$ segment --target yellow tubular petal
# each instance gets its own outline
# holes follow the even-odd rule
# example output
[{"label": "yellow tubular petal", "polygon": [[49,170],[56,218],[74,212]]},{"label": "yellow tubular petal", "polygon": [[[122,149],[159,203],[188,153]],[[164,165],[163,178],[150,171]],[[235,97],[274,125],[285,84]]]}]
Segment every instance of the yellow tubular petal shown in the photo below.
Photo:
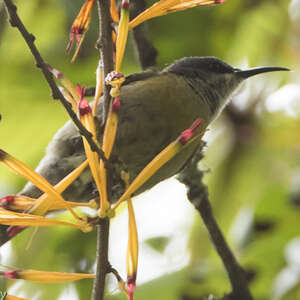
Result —
[{"label": "yellow tubular petal", "polygon": [[129,23],[129,30],[131,30],[135,27],[144,22],[147,20],[167,14],[171,12],[173,12],[183,10],[197,6],[209,5],[220,4],[226,1],[208,0],[161,0],[161,1],[154,3],[152,6],[141,13]]},{"label": "yellow tubular petal", "polygon": [[70,95],[72,94],[69,94],[65,88],[59,87],[61,88],[59,88],[65,99],[70,103],[71,103],[72,107],[75,113],[76,111],[77,113],[77,103],[75,99]]},{"label": "yellow tubular petal", "polygon": [[25,196],[21,196],[18,195],[14,196],[7,196],[3,198],[1,198],[1,207],[5,209],[14,210],[19,210],[23,211],[28,209],[32,207],[32,206],[36,200],[36,199]]},{"label": "yellow tubular petal", "polygon": [[32,198],[24,196],[16,196],[14,202],[12,206],[10,206],[10,209],[15,210],[26,210],[32,206],[32,204],[37,200]]},{"label": "yellow tubular petal", "polygon": [[[136,223],[134,210],[131,197],[127,200],[128,210],[128,236],[127,259],[127,284],[135,284],[137,272],[138,260],[138,235]],[[130,177],[128,172],[122,171],[121,177],[124,182],[127,190],[129,184],[129,177]],[[134,290],[130,289],[128,294],[131,298]]]},{"label": "yellow tubular petal", "polygon": [[[48,194],[44,194],[34,201],[36,202],[32,203],[34,204],[30,210],[31,215],[32,214],[39,215],[43,215],[49,210],[54,210],[63,209],[65,208],[61,203],[50,201],[51,203],[50,204],[48,199],[49,195]],[[57,184],[54,187],[59,194],[60,192],[60,194],[67,188],[79,177],[83,170],[87,167],[88,163],[87,159],[85,161],[64,178]],[[84,206],[88,207],[95,208],[95,205],[90,203],[82,203],[72,202],[68,201],[68,202],[71,207]]]},{"label": "yellow tubular petal", "polygon": [[[56,78],[60,81],[65,88],[71,95],[73,98],[73,100],[70,99],[73,106],[73,102],[75,98],[76,106],[80,99],[80,96],[77,90],[70,80],[68,78],[67,79],[63,73],[49,65],[48,64],[48,69],[54,76]],[[65,97],[66,92],[65,94],[63,90],[61,90]],[[77,107],[73,110],[77,111]],[[70,100],[66,97],[68,101]]]},{"label": "yellow tubular petal", "polygon": [[90,22],[91,18],[90,18],[93,6],[94,6],[95,0],[87,0],[87,4],[86,8],[84,12],[84,27],[87,31],[88,27],[88,26]]},{"label": "yellow tubular petal", "polygon": [[[77,90],[73,84],[69,79],[64,76],[61,78],[61,82],[63,85],[72,96],[75,100],[76,102],[76,106],[80,99],[80,96]],[[77,111],[77,106],[76,109],[75,111]]]},{"label": "yellow tubular petal", "polygon": [[153,175],[158,169],[178,153],[182,147],[181,144],[176,141],[170,144],[155,157],[137,176],[125,192],[117,202],[112,209],[116,209],[122,201],[127,200],[127,199]]},{"label": "yellow tubular petal", "polygon": [[116,45],[117,36],[115,31],[112,31],[112,40],[114,45]]},{"label": "yellow tubular petal", "polygon": [[[32,198],[25,196],[18,195],[13,197],[14,198],[12,202],[11,203],[0,205],[4,208],[7,208],[11,210],[19,210],[23,211],[25,210],[27,211],[33,208],[33,205],[40,200]],[[68,201],[69,205],[72,207],[76,207],[80,206],[87,207],[95,208],[95,206],[94,202],[82,203],[78,202],[74,202]],[[64,209],[66,205],[63,205],[59,202],[55,202],[55,203],[51,202],[49,210],[53,210]],[[48,194],[42,194],[46,196],[44,201],[48,201]],[[31,215],[35,213],[30,211]]]},{"label": "yellow tubular petal", "polygon": [[[98,190],[100,190],[101,185],[100,180],[100,175],[99,158],[97,153],[92,151],[89,144],[85,138],[84,136],[83,138],[83,142],[85,151],[90,168]],[[87,130],[91,132],[93,136],[93,141],[94,139],[95,143],[99,145],[95,137],[96,133],[95,127],[94,120],[91,109],[87,101],[84,98],[80,100],[79,107],[80,119],[82,123],[83,123]]]},{"label": "yellow tubular petal", "polygon": [[118,21],[119,23],[119,16],[118,11],[115,0],[110,0],[110,13],[113,21],[117,23]]},{"label": "yellow tubular petal", "polygon": [[88,165],[88,161],[86,160],[82,163],[75,169],[65,177],[58,183],[54,186],[58,193],[61,193],[65,191],[65,189],[69,187],[80,175],[87,166]]},{"label": "yellow tubular petal", "polygon": [[3,300],[30,300],[27,298],[23,298],[15,296],[8,294],[7,294]]},{"label": "yellow tubular petal", "polygon": [[29,211],[30,214],[37,215],[45,215],[51,208],[51,206],[56,206],[57,204],[58,206],[57,201],[53,201],[53,199],[48,194],[44,193],[40,198],[38,198],[32,207]]},{"label": "yellow tubular petal", "polygon": [[79,32],[83,32],[87,31],[90,21],[91,13],[95,0],[86,0],[82,7],[81,8],[76,18],[73,23],[72,28],[77,28]]},{"label": "yellow tubular petal", "polygon": [[116,65],[115,70],[119,73],[125,49],[127,40],[128,32],[129,17],[129,13],[128,9],[123,8],[121,11],[121,17],[119,25],[118,30],[116,45]]},{"label": "yellow tubular petal", "polygon": [[121,281],[118,281],[118,286],[119,290],[125,294],[127,296],[128,296],[128,292],[125,286],[125,282],[123,280],[119,280]]},{"label": "yellow tubular petal", "polygon": [[118,123],[118,112],[120,108],[120,102],[119,98],[115,98],[111,106],[105,128],[103,136],[103,150],[107,159],[109,159],[112,151],[117,131]]},{"label": "yellow tubular petal", "polygon": [[51,219],[40,216],[33,215],[29,214],[19,213],[8,211],[9,210],[0,209],[0,224],[14,226],[54,226],[61,225],[70,226],[78,229],[82,229],[84,228],[83,224],[78,224],[67,222]]},{"label": "yellow tubular petal", "polygon": [[109,209],[110,209],[110,204],[108,200],[107,193],[107,176],[106,169],[105,169],[103,161],[101,159],[100,166],[100,172],[101,188],[99,189],[100,195],[100,203],[99,216],[102,218],[106,217]]},{"label": "yellow tubular petal", "polygon": [[96,184],[98,190],[100,190],[101,185],[100,176],[99,158],[97,153],[91,151],[89,143],[87,142],[85,138],[83,138],[84,147],[87,158],[89,163],[90,169]]},{"label": "yellow tubular petal", "polygon": [[96,115],[97,107],[100,98],[103,90],[104,79],[103,64],[100,60],[97,68],[96,71],[96,88],[94,100],[93,108],[92,112],[94,116]]},{"label": "yellow tubular petal", "polygon": [[82,44],[85,36],[85,31],[82,35],[81,33],[80,40],[80,41],[76,47],[76,49],[72,58],[71,60],[72,64],[76,59],[78,55]]},{"label": "yellow tubular petal", "polygon": [[[115,98],[112,103],[110,109],[103,136],[103,150],[106,158],[109,159],[114,143],[118,125],[118,112],[120,108],[120,98]],[[100,203],[99,217],[105,217],[110,207],[110,204],[107,197],[107,176],[105,166],[102,160],[100,163],[100,180],[102,184],[100,191]]]},{"label": "yellow tubular petal", "polygon": [[94,139],[95,143],[99,145],[99,144],[96,138],[96,129],[93,115],[91,110],[90,112],[85,114],[86,115],[81,116],[80,119],[86,128],[87,130],[91,132],[93,136],[93,141]]},{"label": "yellow tubular petal", "polygon": [[187,1],[171,7],[166,10],[166,13],[169,13],[183,10],[199,6],[210,5],[215,4],[215,1],[211,0],[209,1],[205,1],[193,0],[191,1]]},{"label": "yellow tubular petal", "polygon": [[[95,200],[91,200],[88,202],[84,203],[78,202],[74,202],[68,201],[69,205],[74,208],[77,207],[83,207],[96,208],[97,206]],[[50,210],[60,210],[65,208],[59,203],[55,204],[52,204],[49,209]]]},{"label": "yellow tubular petal", "polygon": [[101,186],[99,190],[100,196],[100,208],[98,213],[99,217],[103,218],[107,217],[108,212],[110,208],[110,204],[108,200],[107,191],[107,173],[103,162],[101,159],[100,164],[100,174]]},{"label": "yellow tubular petal", "polygon": [[87,142],[88,141],[84,141],[84,146],[85,150],[89,163],[90,168],[94,179],[97,187],[99,190],[101,185],[100,176],[99,159],[97,154],[91,151]]},{"label": "yellow tubular petal", "polygon": [[88,29],[91,18],[91,13],[95,0],[86,0],[77,16],[72,25],[70,34],[70,38],[66,51],[69,53],[73,45],[74,41],[74,37],[75,37],[77,44],[76,50],[74,55],[72,59],[72,63],[74,61],[78,53],[86,32]]},{"label": "yellow tubular petal", "polygon": [[136,223],[134,211],[131,198],[129,198],[127,202],[128,206],[129,228],[128,227],[129,235],[128,241],[127,256],[127,277],[129,278],[133,278],[135,279],[137,273],[138,259],[138,236]]},{"label": "yellow tubular petal", "polygon": [[[80,207],[86,207],[93,208],[93,209],[97,208],[97,203],[95,199],[93,199],[88,202],[76,202],[68,201],[69,205],[73,208]],[[60,210],[65,208],[59,203],[51,203],[51,207],[50,205],[49,210]],[[33,212],[30,211],[31,214],[39,215]],[[36,201],[38,200],[34,199],[32,199]]]},{"label": "yellow tubular petal", "polygon": [[178,1],[174,0],[161,0],[161,1],[154,3],[152,6],[141,13],[136,17],[129,23],[129,28],[130,30],[149,19],[162,15],[165,8],[168,7],[172,6],[176,3],[178,3]]},{"label": "yellow tubular petal", "polygon": [[[101,182],[100,174],[100,170],[99,159],[98,155],[96,152],[92,152],[88,143],[85,138],[83,140],[85,152],[88,160],[91,172],[96,184],[97,188],[99,192],[102,190],[102,186],[105,184]],[[100,196],[101,198],[101,193]]]},{"label": "yellow tubular petal", "polygon": [[45,271],[31,270],[26,270],[22,271],[18,271],[18,275],[21,277],[19,278],[30,281],[43,282],[47,283],[64,282],[73,281],[90,278],[91,279],[95,278],[95,274],[74,273],[49,272]]},{"label": "yellow tubular petal", "polygon": [[17,159],[5,152],[1,150],[2,151],[0,154],[0,160],[5,164],[12,170],[26,179],[31,182],[41,190],[49,195],[49,200],[54,201],[58,201],[68,209],[75,218],[79,220],[79,218],[69,205],[67,201],[65,201],[62,197],[47,180],[33,170]]}]

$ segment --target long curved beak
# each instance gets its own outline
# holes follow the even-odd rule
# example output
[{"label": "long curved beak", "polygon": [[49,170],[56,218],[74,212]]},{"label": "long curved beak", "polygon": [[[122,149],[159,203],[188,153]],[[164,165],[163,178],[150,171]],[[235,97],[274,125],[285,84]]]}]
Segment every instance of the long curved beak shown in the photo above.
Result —
[{"label": "long curved beak", "polygon": [[252,68],[245,70],[236,69],[235,72],[238,75],[245,79],[253,76],[259,74],[268,72],[279,71],[290,71],[290,69],[281,67],[255,67],[257,68]]}]

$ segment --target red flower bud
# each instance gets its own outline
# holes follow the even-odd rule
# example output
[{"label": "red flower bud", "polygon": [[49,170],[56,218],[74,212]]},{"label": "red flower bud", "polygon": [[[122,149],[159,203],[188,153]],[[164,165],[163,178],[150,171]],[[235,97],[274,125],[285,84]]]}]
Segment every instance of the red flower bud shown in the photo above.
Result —
[{"label": "red flower bud", "polygon": [[4,271],[0,273],[7,278],[12,279],[19,279],[20,277],[17,270],[12,270],[14,271]]},{"label": "red flower bud", "polygon": [[112,108],[112,112],[116,113],[120,110],[121,102],[120,104],[120,99],[121,98],[117,97],[113,99]]},{"label": "red flower bud", "polygon": [[186,130],[183,131],[180,135],[177,140],[181,145],[185,145],[192,137],[201,124],[202,124],[203,120],[203,119],[198,118],[191,126],[191,127]]},{"label": "red flower bud", "polygon": [[25,226],[12,226],[8,227],[6,231],[9,237],[11,238],[13,237],[26,228]]},{"label": "red flower bud", "polygon": [[13,203],[15,196],[6,196],[0,199],[0,207],[5,208],[5,209],[9,207],[9,205]]}]

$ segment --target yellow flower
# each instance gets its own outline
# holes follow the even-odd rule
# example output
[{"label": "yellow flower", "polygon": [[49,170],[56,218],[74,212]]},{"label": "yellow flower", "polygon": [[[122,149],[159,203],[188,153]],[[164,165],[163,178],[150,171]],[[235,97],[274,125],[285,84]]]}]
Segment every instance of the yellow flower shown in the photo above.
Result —
[{"label": "yellow flower", "polygon": [[96,115],[98,103],[100,99],[103,90],[104,80],[104,76],[103,63],[100,59],[96,70],[96,88],[95,92],[93,108],[92,111],[94,116]]},{"label": "yellow flower", "polygon": [[[112,102],[105,127],[103,137],[103,151],[106,158],[109,159],[114,143],[118,125],[118,112],[120,108],[120,101],[119,97],[115,97]],[[100,179],[102,184],[101,191],[100,196],[101,205],[100,203],[99,217],[105,217],[109,213],[110,205],[107,198],[106,187],[107,189],[107,175],[103,160],[100,160]]]},{"label": "yellow flower", "polygon": [[[89,231],[93,228],[85,221],[79,220],[75,223],[68,222],[52,219],[41,216],[33,215],[25,213],[19,213],[0,208],[0,224],[14,226],[21,226],[20,230],[24,226],[51,226],[64,225],[73,227],[81,230],[85,232]],[[8,235],[11,236],[11,234]]]},{"label": "yellow flower", "polygon": [[66,88],[67,92],[63,89],[61,89],[61,91],[65,97],[72,105],[74,111],[77,112],[77,106],[80,99],[80,96],[77,90],[70,80],[61,72],[48,64],[48,70],[59,80],[65,88]]},{"label": "yellow flower", "polygon": [[[35,204],[38,200],[39,199],[31,198],[26,196],[20,195],[7,195],[9,196],[2,197],[0,200],[0,208],[11,210],[27,211],[31,209]],[[90,200],[90,201],[86,203],[74,202],[68,201],[69,205],[72,207],[84,207],[97,208],[97,205],[95,200]],[[55,203],[53,203],[51,201],[50,205],[49,210],[60,210],[65,208],[66,207],[59,202]]]},{"label": "yellow flower", "polygon": [[128,206],[128,214],[129,218],[128,227],[128,237],[127,260],[127,283],[128,297],[130,300],[133,299],[133,294],[135,290],[136,286],[136,282],[138,262],[138,237],[137,228],[136,224],[134,211],[131,198],[129,198],[127,202]]},{"label": "yellow flower", "polygon": [[179,11],[198,6],[210,5],[214,5],[221,4],[227,0],[162,0],[153,4],[152,6],[141,13],[129,23],[129,29],[132,29],[147,20],[167,14],[173,12]]},{"label": "yellow flower", "polygon": [[[134,210],[131,197],[127,200],[128,210],[128,240],[126,266],[127,264],[127,288],[126,290],[124,282],[119,280],[119,289],[124,292],[127,296],[129,300],[133,300],[133,294],[135,290],[136,286],[136,281],[138,262],[138,236],[137,227],[136,223]],[[127,189],[129,185],[129,173],[122,171],[121,176],[125,184]]]},{"label": "yellow flower", "polygon": [[[29,213],[37,215],[44,215],[48,210],[55,209],[62,209],[64,208],[60,203],[49,201],[49,195],[45,193],[39,197],[34,203],[32,207],[29,211]],[[88,165],[88,161],[86,160],[80,165],[65,177],[58,183],[54,186],[55,190],[60,194],[73,182],[78,178],[78,177],[87,166]],[[76,207],[71,204],[73,203],[68,201],[68,204],[72,207]],[[94,202],[92,208],[96,208],[97,206]],[[62,208],[57,208],[57,207],[61,207]]]},{"label": "yellow flower", "polygon": [[110,10],[111,16],[113,21],[117,23],[118,21],[119,23],[119,16],[115,0],[111,0],[110,3]]},{"label": "yellow flower", "polygon": [[42,191],[48,195],[48,202],[52,201],[55,202],[60,202],[62,206],[70,211],[74,218],[78,220],[80,219],[70,206],[48,181],[43,177],[39,174],[14,157],[4,151],[0,149],[0,162],[4,163],[4,164],[14,172],[30,181]]},{"label": "yellow flower", "polygon": [[119,73],[125,49],[126,46],[129,27],[129,4],[130,4],[129,0],[122,0],[121,9],[121,18],[119,23],[117,36],[116,45],[116,65],[115,70]]},{"label": "yellow flower", "polygon": [[[107,199],[106,180],[106,176],[101,176],[100,168],[101,162],[99,162],[99,157],[97,153],[92,151],[86,139],[83,137],[84,148],[89,164],[90,168],[98,190],[100,194],[100,208],[101,212],[105,212],[109,210],[110,204]],[[80,118],[80,120],[86,128],[88,130],[92,133],[94,141],[98,144],[98,142],[96,139],[96,133],[94,121],[94,118],[92,114],[92,109],[87,101],[84,96],[85,90],[84,86],[81,90],[78,85],[79,92],[81,96],[81,99],[78,105],[78,109]],[[105,213],[102,213],[101,217],[106,217]]]},{"label": "yellow flower", "polygon": [[28,300],[30,299],[24,298],[23,298],[15,296],[8,294],[6,294],[4,299],[3,297],[3,300]]},{"label": "yellow flower", "polygon": [[74,281],[84,279],[90,278],[91,279],[95,278],[95,274],[77,273],[73,273],[51,272],[45,271],[31,270],[13,270],[9,271],[1,271],[0,274],[7,278],[12,279],[21,279],[30,281],[41,282],[49,283]]},{"label": "yellow flower", "polygon": [[[96,138],[96,132],[94,120],[92,113],[92,110],[88,102],[84,96],[85,91],[85,87],[81,88],[77,86],[81,97],[80,101],[78,104],[78,109],[80,120],[83,124],[87,130],[91,132],[93,136],[93,140],[98,144],[98,142]],[[100,185],[99,168],[99,158],[97,153],[92,151],[89,144],[84,136],[83,139],[84,147],[89,164],[90,168],[98,190],[100,190],[101,184]]]},{"label": "yellow flower", "polygon": [[95,2],[95,0],[86,0],[76,18],[73,23],[72,28],[71,26],[70,38],[69,42],[67,46],[67,52],[70,52],[71,49],[74,41],[74,36],[75,38],[77,43],[76,48],[74,55],[72,59],[72,63],[75,60],[78,54],[86,32],[88,29],[91,18],[91,12]]}]

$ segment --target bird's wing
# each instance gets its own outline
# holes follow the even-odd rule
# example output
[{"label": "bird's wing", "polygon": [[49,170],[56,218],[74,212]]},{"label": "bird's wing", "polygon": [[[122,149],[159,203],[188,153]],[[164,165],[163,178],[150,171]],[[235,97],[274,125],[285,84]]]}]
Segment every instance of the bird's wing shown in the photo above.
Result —
[{"label": "bird's wing", "polygon": [[159,74],[159,72],[151,71],[143,71],[145,72],[134,73],[130,75],[126,76],[125,83],[124,81],[123,85],[126,85],[136,81],[139,81],[144,80],[157,75]]}]

